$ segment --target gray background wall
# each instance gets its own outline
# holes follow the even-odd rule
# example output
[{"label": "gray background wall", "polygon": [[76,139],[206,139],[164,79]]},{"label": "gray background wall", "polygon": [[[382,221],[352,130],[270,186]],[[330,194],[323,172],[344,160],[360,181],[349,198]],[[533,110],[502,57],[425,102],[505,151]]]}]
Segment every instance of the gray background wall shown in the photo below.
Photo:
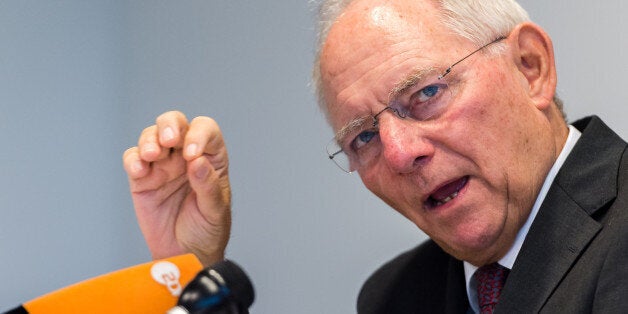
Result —
[{"label": "gray background wall", "polygon": [[[323,147],[332,136],[315,104],[308,82],[314,48],[313,9],[305,0],[244,1],[61,1],[5,0],[0,2],[0,142],[4,147],[0,156],[0,277],[0,311],[47,292],[102,273],[148,261],[150,257],[136,224],[121,162],[121,152],[134,144],[138,134],[161,112],[178,108],[190,116],[210,115],[220,122],[231,156],[234,211],[234,229],[227,255],[244,266],[254,280],[258,296],[252,313],[354,313],[355,295],[366,276],[385,260],[425,239],[422,233],[363,189],[358,177],[343,175],[326,158]],[[623,35],[628,25],[623,17],[628,11],[624,1],[520,1],[554,39],[559,71],[559,90],[571,119],[597,112],[623,137],[628,137],[625,78],[628,65],[624,57],[628,42]]]}]

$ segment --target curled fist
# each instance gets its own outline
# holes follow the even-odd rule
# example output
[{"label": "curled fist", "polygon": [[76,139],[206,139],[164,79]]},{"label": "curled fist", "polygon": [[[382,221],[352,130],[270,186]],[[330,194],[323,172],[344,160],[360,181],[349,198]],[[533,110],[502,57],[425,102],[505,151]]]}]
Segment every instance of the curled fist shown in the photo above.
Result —
[{"label": "curled fist", "polygon": [[154,259],[164,258],[185,253],[194,253],[204,265],[208,266],[224,258],[224,252],[229,239],[231,220],[231,195],[228,174],[228,155],[221,132],[217,123],[209,117],[196,117],[190,123],[181,112],[172,111],[160,115],[156,120],[156,124],[144,129],[140,136],[137,146],[128,149],[123,156],[124,167],[127,173],[132,197],[140,228]]}]

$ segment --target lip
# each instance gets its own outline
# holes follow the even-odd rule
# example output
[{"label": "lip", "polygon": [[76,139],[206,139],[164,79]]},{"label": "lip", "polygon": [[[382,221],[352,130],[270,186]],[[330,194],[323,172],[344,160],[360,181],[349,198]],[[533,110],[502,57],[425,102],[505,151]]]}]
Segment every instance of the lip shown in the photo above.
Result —
[{"label": "lip", "polygon": [[433,210],[442,208],[456,201],[460,197],[463,190],[467,185],[469,181],[469,176],[464,176],[445,183],[436,188],[431,192],[423,203],[425,208],[428,210]]}]

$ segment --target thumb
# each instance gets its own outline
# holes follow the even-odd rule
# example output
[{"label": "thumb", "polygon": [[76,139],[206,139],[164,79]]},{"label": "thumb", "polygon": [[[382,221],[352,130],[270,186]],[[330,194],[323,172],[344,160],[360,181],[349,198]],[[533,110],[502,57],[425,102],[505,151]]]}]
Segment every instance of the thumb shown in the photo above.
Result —
[{"label": "thumb", "polygon": [[201,217],[196,218],[187,228],[192,228],[191,233],[194,234],[188,245],[191,245],[190,250],[196,254],[206,267],[225,257],[224,256],[225,250],[229,240],[231,223],[231,197],[228,177],[224,171],[222,176],[212,167],[207,155],[203,155],[188,163],[188,177],[193,193],[190,201],[195,202],[198,209],[198,213]]},{"label": "thumb", "polygon": [[228,175],[223,171],[216,171],[209,159],[209,155],[202,155],[188,163],[188,176],[190,184],[196,195],[197,201],[197,205],[202,215],[212,224],[228,226],[231,206],[231,193]]}]

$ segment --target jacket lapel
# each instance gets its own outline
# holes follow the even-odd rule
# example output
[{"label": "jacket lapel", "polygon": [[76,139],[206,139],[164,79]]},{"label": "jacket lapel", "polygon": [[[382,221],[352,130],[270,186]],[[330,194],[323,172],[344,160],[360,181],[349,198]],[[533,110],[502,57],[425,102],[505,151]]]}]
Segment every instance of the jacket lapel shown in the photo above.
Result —
[{"label": "jacket lapel", "polygon": [[[498,312],[510,313],[514,312],[535,313],[539,311],[554,289],[576,260],[580,253],[599,231],[601,226],[593,220],[562,191],[557,188],[546,199],[530,230],[517,259],[509,276],[497,308]],[[561,208],[560,212],[557,208]]]},{"label": "jacket lapel", "polygon": [[452,257],[450,257],[448,268],[446,283],[447,283],[445,300],[445,314],[457,314],[466,313],[469,308],[469,304],[466,291],[464,270],[462,262]]},{"label": "jacket lapel", "polygon": [[582,135],[555,179],[530,229],[509,276],[496,311],[507,313],[521,312],[526,313],[537,312],[541,309],[565,275],[577,260],[581,253],[602,228],[601,224],[591,217],[594,213],[604,207],[616,197],[617,170],[619,166],[621,155],[625,148],[625,143],[596,117],[575,123],[576,128],[581,129]]}]

